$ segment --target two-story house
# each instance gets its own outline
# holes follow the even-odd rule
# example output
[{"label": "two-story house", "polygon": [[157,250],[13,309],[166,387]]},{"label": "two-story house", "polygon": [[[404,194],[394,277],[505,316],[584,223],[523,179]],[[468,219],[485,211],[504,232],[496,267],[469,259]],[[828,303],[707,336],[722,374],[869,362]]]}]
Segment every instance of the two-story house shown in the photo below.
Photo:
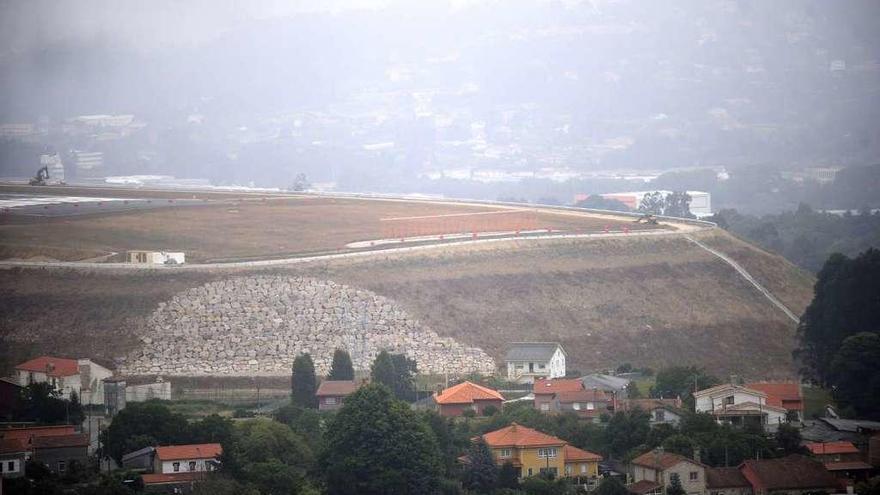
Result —
[{"label": "two-story house", "polygon": [[553,412],[555,406],[554,402],[557,394],[565,392],[578,392],[584,390],[580,379],[552,379],[538,378],[534,380],[532,387],[532,393],[534,397],[534,407],[540,411],[545,412]]},{"label": "two-story house", "polygon": [[639,493],[665,493],[671,481],[672,474],[677,474],[683,488],[688,495],[706,495],[706,466],[701,463],[678,454],[665,452],[661,449],[656,449],[639,456],[631,461],[631,468],[633,480]]},{"label": "two-story house", "polygon": [[749,481],[754,495],[804,495],[810,493],[836,493],[842,491],[841,484],[819,461],[800,455],[790,455],[782,458],[754,460],[746,460],[739,467],[742,474]]},{"label": "two-story house", "polygon": [[355,392],[358,388],[357,382],[350,380],[323,380],[320,384],[316,392],[316,396],[318,401],[318,409],[323,411],[326,410],[335,410],[341,408],[347,396]]},{"label": "two-story house", "polygon": [[152,459],[152,473],[141,475],[145,485],[154,487],[162,485],[184,485],[207,478],[207,474],[217,469],[223,449],[219,443],[200,444],[159,446],[152,449],[142,449],[127,459],[129,465],[141,463],[133,457],[143,456]]},{"label": "two-story house", "polygon": [[537,378],[560,378],[566,375],[566,354],[560,343],[534,342],[519,342],[510,345],[505,360],[508,380],[520,383],[531,383]]},{"label": "two-story house", "polygon": [[754,382],[743,385],[749,389],[765,393],[767,396],[767,404],[785,409],[792,418],[797,421],[803,421],[804,417],[804,405],[801,386],[800,383],[790,382]]},{"label": "two-story house", "polygon": [[596,479],[598,475],[598,464],[603,458],[597,454],[573,447],[564,440],[518,424],[513,423],[507,427],[487,433],[473,440],[482,439],[492,451],[499,466],[509,462],[516,468],[519,477],[533,476],[542,473],[551,473],[556,476],[563,476],[581,478],[584,483],[586,479]]},{"label": "two-story house", "polygon": [[812,455],[824,465],[826,469],[840,479],[856,481],[865,481],[873,470],[873,466],[865,461],[865,456],[853,443],[844,441],[836,441],[834,442],[812,442],[804,445]]},{"label": "two-story house", "polygon": [[433,398],[438,407],[440,416],[461,416],[466,410],[471,410],[478,415],[483,415],[488,406],[494,407],[497,411],[501,410],[504,398],[500,393],[492,389],[471,382],[467,381],[448,388],[437,394]]},{"label": "two-story house", "polygon": [[78,395],[81,403],[85,405],[102,405],[104,400],[103,384],[105,379],[112,376],[112,371],[87,359],[70,359],[47,356],[41,356],[15,366],[16,379],[19,385],[23,387],[35,383],[49,382],[60,393],[62,398],[69,399],[74,391]]},{"label": "two-story house", "polygon": [[575,414],[582,419],[595,422],[599,422],[603,414],[610,415],[613,409],[613,402],[612,397],[601,390],[586,390],[564,391],[556,393],[553,399],[551,409],[553,411],[563,413],[570,412]]},{"label": "two-story house", "polygon": [[735,384],[724,384],[698,391],[693,394],[695,401],[695,408],[697,412],[703,412],[713,414],[719,423],[727,423],[736,426],[742,426],[751,425],[763,428],[766,431],[775,431],[781,423],[786,422],[786,409],[768,404],[766,393]]}]

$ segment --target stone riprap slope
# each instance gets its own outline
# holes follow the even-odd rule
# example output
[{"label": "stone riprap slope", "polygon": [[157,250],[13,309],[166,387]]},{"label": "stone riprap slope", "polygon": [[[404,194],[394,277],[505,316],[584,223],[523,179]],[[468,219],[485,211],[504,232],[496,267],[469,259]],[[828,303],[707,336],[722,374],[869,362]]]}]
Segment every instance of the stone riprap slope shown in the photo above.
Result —
[{"label": "stone riprap slope", "polygon": [[368,369],[380,350],[405,354],[416,361],[422,373],[451,373],[492,372],[496,368],[493,359],[480,349],[464,346],[449,338],[443,338],[411,317],[393,301],[371,292],[328,281],[301,277],[254,276],[228,278],[183,291],[167,302],[161,302],[149,318],[141,340],[144,345],[127,360],[122,372],[132,374],[194,375],[211,374],[287,374],[296,355],[306,352],[312,354],[318,375],[327,375],[335,348],[349,350],[356,369]]}]

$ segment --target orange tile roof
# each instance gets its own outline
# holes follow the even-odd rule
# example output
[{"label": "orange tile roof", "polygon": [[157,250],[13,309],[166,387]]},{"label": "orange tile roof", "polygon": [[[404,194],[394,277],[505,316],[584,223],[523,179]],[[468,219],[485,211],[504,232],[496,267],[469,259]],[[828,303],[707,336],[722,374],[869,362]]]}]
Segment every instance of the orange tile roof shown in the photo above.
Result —
[{"label": "orange tile roof", "polygon": [[17,440],[26,446],[29,446],[34,438],[39,437],[69,435],[75,433],[75,427],[71,425],[59,425],[57,426],[50,426],[34,427],[18,428],[0,429],[0,439],[9,440],[13,439]]},{"label": "orange tile roof", "polygon": [[841,441],[829,442],[825,443],[817,442],[807,443],[806,446],[814,455],[831,454],[857,454],[861,452],[851,442]]},{"label": "orange tile roof", "polygon": [[22,443],[22,442],[16,439],[0,439],[0,454],[22,453],[27,450]]},{"label": "orange tile roof", "polygon": [[484,434],[482,437],[486,444],[494,448],[511,446],[520,448],[527,447],[558,446],[566,444],[566,442],[558,438],[518,424],[513,422],[510,426],[491,432]]},{"label": "orange tile roof", "polygon": [[789,409],[803,410],[803,403],[799,384],[790,382],[786,383],[774,383],[769,382],[765,383],[751,383],[745,385],[747,388],[765,393],[767,396],[766,404],[778,407],[785,407]]},{"label": "orange tile roof", "polygon": [[76,375],[79,371],[77,360],[47,356],[41,356],[20,364],[15,367],[16,370],[46,373],[49,368],[48,376],[61,377]]},{"label": "orange tile roof", "polygon": [[651,468],[659,470],[665,470],[670,468],[681,462],[688,462],[699,465],[701,464],[682,455],[666,452],[660,452],[650,451],[632,460],[632,464]]},{"label": "orange tile roof", "polygon": [[146,474],[141,475],[143,481],[145,485],[158,484],[181,483],[205,479],[209,473],[203,472],[162,473]]},{"label": "orange tile roof", "polygon": [[562,403],[587,402],[601,402],[610,400],[610,396],[601,390],[578,390],[574,391],[561,391],[556,394],[556,398]]},{"label": "orange tile roof", "polygon": [[597,462],[603,460],[602,456],[591,452],[580,449],[570,445],[565,445],[563,449],[565,462],[591,461],[595,461]]},{"label": "orange tile roof", "polygon": [[216,458],[222,454],[222,446],[218,443],[209,443],[205,444],[196,444],[184,445],[162,446],[156,447],[156,452],[157,458],[164,461],[169,460],[199,459]]},{"label": "orange tile roof", "polygon": [[89,447],[89,434],[70,434],[68,435],[60,435],[36,437],[33,440],[33,445],[34,449],[52,449],[59,448],[82,447]]},{"label": "orange tile roof", "polygon": [[450,387],[435,395],[434,399],[437,404],[470,404],[477,400],[499,400],[503,401],[504,397],[498,392],[492,389],[468,381]]},{"label": "orange tile roof", "polygon": [[583,383],[578,379],[536,379],[533,384],[533,394],[553,394],[561,392],[571,392],[583,390]]},{"label": "orange tile roof", "polygon": [[828,471],[843,471],[864,470],[868,470],[873,469],[873,466],[863,461],[849,461],[847,462],[831,462],[823,464]]}]

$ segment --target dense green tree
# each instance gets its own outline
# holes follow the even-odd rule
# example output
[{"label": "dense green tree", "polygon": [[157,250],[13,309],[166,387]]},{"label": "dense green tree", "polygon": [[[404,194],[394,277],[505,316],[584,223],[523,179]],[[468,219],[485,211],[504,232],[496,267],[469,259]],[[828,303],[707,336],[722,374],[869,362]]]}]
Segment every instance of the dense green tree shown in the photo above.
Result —
[{"label": "dense green tree", "polygon": [[307,353],[303,353],[296,357],[293,363],[292,370],[292,385],[291,402],[295,405],[305,408],[317,408],[317,399],[316,395],[317,387],[317,382],[314,365],[311,356]]},{"label": "dense green tree", "polygon": [[660,447],[668,437],[678,434],[677,428],[668,423],[660,423],[652,427],[648,435],[646,443],[648,447],[653,448]]},{"label": "dense green tree", "polygon": [[304,440],[284,424],[265,418],[257,418],[238,423],[235,428],[233,441],[230,446],[225,446],[222,461],[222,470],[235,480],[254,485],[262,495],[300,494],[308,493],[310,488],[306,480],[306,474],[315,467],[314,456]]},{"label": "dense green tree", "polygon": [[801,444],[802,442],[802,438],[799,429],[789,424],[780,424],[774,435],[775,442],[781,450],[783,455],[803,453],[804,449]]},{"label": "dense green tree", "polygon": [[459,469],[457,458],[461,452],[465,451],[470,445],[471,432],[466,424],[461,422],[456,422],[453,418],[440,416],[437,412],[428,410],[421,412],[422,419],[431,430],[437,443],[438,451],[441,455],[445,475],[450,477],[458,473]]},{"label": "dense green tree", "polygon": [[121,463],[122,455],[149,445],[163,444],[184,443],[189,441],[190,432],[188,423],[184,416],[172,412],[163,401],[155,400],[138,403],[128,403],[126,407],[115,416],[109,427],[99,434],[104,454]]},{"label": "dense green tree", "polygon": [[686,192],[682,191],[678,191],[667,194],[664,201],[664,208],[663,215],[682,218],[695,218],[690,209],[691,196]]},{"label": "dense green tree", "polygon": [[567,495],[576,493],[576,491],[566,478],[561,478],[553,479],[540,475],[526,478],[520,485],[521,491],[528,495]]},{"label": "dense green tree", "polygon": [[57,424],[61,423],[80,424],[84,416],[78,397],[74,394],[69,401],[61,398],[61,394],[49,382],[37,382],[24,387],[20,390],[19,399],[16,404],[17,408],[14,414],[14,418],[19,421],[30,421],[45,424]]},{"label": "dense green tree", "polygon": [[323,430],[321,413],[313,409],[307,409],[292,404],[288,404],[276,410],[273,416],[275,420],[287,425],[297,434],[306,440],[309,447],[313,452],[317,452],[323,449]]},{"label": "dense green tree", "polygon": [[819,273],[814,289],[814,298],[802,316],[798,329],[799,346],[795,353],[804,365],[803,373],[823,385],[832,384],[832,363],[843,342],[847,337],[864,332],[877,333],[880,329],[880,313],[877,309],[880,298],[880,250],[870,249],[853,259],[839,254],[832,255]]},{"label": "dense green tree", "polygon": [[606,433],[608,440],[608,453],[615,458],[621,459],[634,448],[646,443],[650,429],[650,415],[639,408],[624,412],[618,411],[612,416],[606,428]]},{"label": "dense green tree", "polygon": [[363,387],[348,397],[344,405],[328,425],[326,437],[326,448],[322,458],[322,465],[327,475],[327,488],[330,495],[360,494],[364,495],[394,493],[403,495],[429,493],[437,487],[442,469],[436,441],[430,429],[407,404],[396,399],[386,386],[374,383]]},{"label": "dense green tree", "polygon": [[231,419],[220,416],[217,414],[213,414],[193,423],[190,428],[189,438],[192,443],[220,443],[225,446],[232,441],[234,430],[234,423]]},{"label": "dense green tree", "polygon": [[670,476],[670,483],[666,490],[666,495],[686,495],[686,492],[683,487],[678,473],[672,473]]},{"label": "dense green tree", "polygon": [[515,466],[509,461],[505,461],[500,468],[498,474],[498,480],[497,485],[499,489],[515,489],[519,487],[519,483],[518,474]]},{"label": "dense green tree", "polygon": [[499,473],[493,453],[486,443],[481,440],[473,443],[467,454],[468,458],[468,462],[463,469],[462,478],[463,486],[468,489],[480,493],[487,494],[492,492],[497,486]]},{"label": "dense green tree", "polygon": [[354,371],[351,358],[348,352],[343,349],[336,349],[333,356],[330,373],[327,378],[329,380],[354,380]]},{"label": "dense green tree", "polygon": [[833,391],[834,397],[840,406],[846,410],[850,410],[857,417],[880,420],[880,334],[864,332],[846,338],[843,342],[831,365],[830,380],[834,387]]},{"label": "dense green tree", "polygon": [[630,495],[627,489],[617,478],[611,477],[607,477],[602,479],[593,494],[596,495]]},{"label": "dense green tree", "polygon": [[639,388],[637,383],[633,380],[628,383],[626,387],[626,396],[630,399],[634,399],[641,398],[642,394]]},{"label": "dense green tree", "polygon": [[641,200],[638,210],[639,212],[656,215],[661,215],[664,213],[665,199],[662,193],[658,191],[656,191],[644,195]]},{"label": "dense green tree", "polygon": [[416,362],[401,354],[392,354],[383,350],[378,354],[371,367],[371,377],[373,382],[387,386],[398,399],[410,402],[415,399],[415,390],[414,377],[417,372],[417,367]]},{"label": "dense green tree", "polygon": [[662,446],[665,451],[689,457],[693,457],[694,445],[690,438],[681,434],[675,434],[668,437],[663,441]]},{"label": "dense green tree", "polygon": [[720,383],[717,378],[694,366],[675,366],[673,367],[665,368],[657,372],[654,385],[651,389],[651,396],[657,398],[670,398],[681,397],[684,402],[692,405],[694,389],[700,390],[714,386]]}]

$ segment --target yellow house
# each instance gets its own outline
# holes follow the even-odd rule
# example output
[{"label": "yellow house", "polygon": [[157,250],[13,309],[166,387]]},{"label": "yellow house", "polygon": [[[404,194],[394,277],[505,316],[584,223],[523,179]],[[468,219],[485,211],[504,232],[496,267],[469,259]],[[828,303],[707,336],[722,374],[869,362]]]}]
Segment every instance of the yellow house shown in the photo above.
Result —
[{"label": "yellow house", "polygon": [[548,472],[556,476],[587,478],[598,477],[598,464],[603,458],[597,454],[579,449],[569,445],[564,440],[512,422],[510,426],[484,434],[482,438],[492,451],[499,466],[509,461],[517,469],[519,477],[526,477]]}]

